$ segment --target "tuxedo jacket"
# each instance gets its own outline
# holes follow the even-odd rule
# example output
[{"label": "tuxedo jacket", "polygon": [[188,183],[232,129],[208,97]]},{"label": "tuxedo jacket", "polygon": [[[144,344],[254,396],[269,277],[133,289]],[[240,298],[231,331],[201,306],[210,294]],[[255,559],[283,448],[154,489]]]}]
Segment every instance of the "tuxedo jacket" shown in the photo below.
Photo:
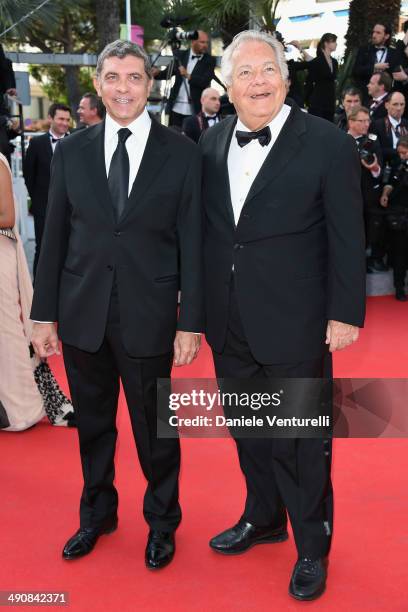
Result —
[{"label": "tuxedo jacket", "polygon": [[[370,45],[359,47],[353,69],[353,76],[361,85],[366,86],[374,72],[374,66],[377,62],[376,48],[371,43]],[[387,55],[383,62],[389,62],[389,67],[388,72],[392,75],[396,68],[401,62],[400,52],[396,49],[388,46],[387,51]]]},{"label": "tuxedo jacket", "polygon": [[252,185],[244,204],[237,226],[235,226],[230,194],[227,160],[228,151],[236,120],[231,116],[203,134],[200,143],[203,153],[203,193],[205,212],[205,236],[204,249],[205,271],[206,336],[215,352],[222,351],[226,337],[230,288],[233,274],[240,315],[249,346],[256,360],[263,364],[290,363],[317,358],[325,353],[326,322],[330,319],[363,326],[365,306],[365,269],[364,236],[360,179],[360,163],[353,139],[325,120],[303,113],[294,103],[288,118]]},{"label": "tuxedo jacket", "polygon": [[[391,124],[387,114],[387,116],[374,121],[369,129],[378,136],[378,141],[381,149],[384,162],[390,163],[399,159],[398,154],[393,145],[393,136]],[[401,135],[408,135],[408,120],[403,118],[402,117],[400,124]]]},{"label": "tuxedo jacket", "polygon": [[[216,61],[215,57],[208,54],[203,54],[202,58],[197,62],[191,74],[190,80],[188,81],[190,90],[191,101],[195,114],[199,113],[201,109],[201,97],[202,91],[210,86],[212,79],[216,79],[214,72]],[[175,61],[173,73],[175,77],[175,81],[170,93],[166,109],[166,113],[170,113],[178,96],[181,86],[183,86],[183,78],[180,74],[178,68],[177,63]],[[178,56],[181,65],[187,68],[190,53],[189,49],[178,52]],[[162,70],[155,78],[161,80],[165,79],[167,74],[167,70]]]},{"label": "tuxedo jacket", "polygon": [[45,216],[47,205],[48,193],[50,182],[50,170],[53,153],[50,136],[48,132],[40,136],[33,136],[30,141],[25,157],[23,167],[23,172],[26,185],[32,204],[31,210],[34,215],[40,215]]},{"label": "tuxedo jacket", "polygon": [[[202,281],[202,212],[200,196],[201,174],[201,157],[199,149],[189,140],[153,120],[142,161],[122,216],[116,221],[107,180],[104,156],[104,122],[72,135],[58,144],[53,157],[47,215],[35,286],[31,318],[40,321],[57,321],[59,335],[63,342],[89,352],[98,350],[104,337],[111,294],[114,281],[119,297],[122,341],[129,355],[136,357],[157,356],[171,351],[176,330],[199,332],[203,329]],[[177,304],[179,287],[181,291],[180,311],[177,321]]]},{"label": "tuxedo jacket", "polygon": [[202,133],[209,128],[208,121],[207,117],[201,112],[196,115],[192,115],[187,117],[183,120],[182,131],[183,133],[196,143],[198,143]]},{"label": "tuxedo jacket", "polygon": [[368,102],[368,106],[370,110],[370,118],[372,122],[376,121],[387,116],[388,112],[385,106],[386,95],[381,101],[373,110],[370,108],[372,100],[372,99]]}]

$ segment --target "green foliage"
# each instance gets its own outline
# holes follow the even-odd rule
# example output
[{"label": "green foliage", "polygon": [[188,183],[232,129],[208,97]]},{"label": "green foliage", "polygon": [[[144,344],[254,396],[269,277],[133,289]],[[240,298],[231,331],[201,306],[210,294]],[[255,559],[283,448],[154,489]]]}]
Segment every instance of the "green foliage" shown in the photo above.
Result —
[{"label": "green foliage", "polygon": [[[43,66],[31,65],[29,69],[30,73],[37,81],[41,83],[43,89],[52,102],[58,102],[70,104],[66,87],[65,76],[65,70],[60,66]],[[83,67],[79,71],[79,85],[81,93],[94,92],[93,81],[93,69]]]}]

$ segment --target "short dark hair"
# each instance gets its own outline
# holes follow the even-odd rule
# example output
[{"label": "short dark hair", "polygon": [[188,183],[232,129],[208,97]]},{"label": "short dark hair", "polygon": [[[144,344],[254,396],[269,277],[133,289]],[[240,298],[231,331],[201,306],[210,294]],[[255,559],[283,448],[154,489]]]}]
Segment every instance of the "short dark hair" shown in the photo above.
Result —
[{"label": "short dark hair", "polygon": [[379,74],[378,84],[384,86],[385,91],[389,93],[391,91],[393,82],[392,78],[390,74],[384,71],[382,72],[374,72],[372,76]]},{"label": "short dark hair", "polygon": [[97,114],[100,119],[104,119],[106,111],[105,106],[104,106],[101,98],[95,94],[91,92],[86,92],[88,93],[83,94],[81,98],[85,98],[89,99],[89,104],[91,109],[97,109]]},{"label": "short dark hair", "polygon": [[48,114],[50,116],[54,119],[55,115],[58,110],[63,110],[61,111],[69,112],[71,116],[72,114],[70,107],[64,104],[60,103],[54,103],[49,107]]},{"label": "short dark hair", "polygon": [[408,18],[402,25],[402,29],[404,33],[406,33],[408,29]]},{"label": "short dark hair", "polygon": [[352,86],[351,86],[344,89],[341,95],[341,98],[343,101],[346,95],[354,96],[358,95],[360,99],[361,102],[362,100],[362,94],[361,90],[356,87]]},{"label": "short dark hair", "polygon": [[408,149],[408,135],[402,135],[399,139],[397,143],[397,148],[400,146],[404,147],[404,148]]}]

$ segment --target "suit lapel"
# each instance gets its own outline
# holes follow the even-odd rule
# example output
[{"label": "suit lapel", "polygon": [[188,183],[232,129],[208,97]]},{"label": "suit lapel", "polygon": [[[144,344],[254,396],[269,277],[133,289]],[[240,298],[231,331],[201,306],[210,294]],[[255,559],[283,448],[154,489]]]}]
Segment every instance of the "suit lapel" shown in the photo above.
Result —
[{"label": "suit lapel", "polygon": [[105,130],[105,120],[94,127],[86,129],[86,138],[81,148],[86,149],[86,160],[84,166],[89,174],[98,201],[105,210],[112,222],[115,221],[114,209],[110,194],[106,173],[105,158],[104,136]]},{"label": "suit lapel", "polygon": [[289,115],[277,139],[260,169],[251,187],[244,204],[244,207],[269,184],[275,180],[281,173],[284,168],[295,155],[301,146],[300,137],[306,130],[304,118],[301,111],[297,106],[293,106]]},{"label": "suit lapel", "polygon": [[151,128],[139,169],[134,182],[126,205],[120,220],[121,223],[143,199],[147,191],[157,177],[169,154],[167,143],[164,133],[165,128],[159,125],[155,119],[152,119]]},{"label": "suit lapel", "polygon": [[224,129],[219,132],[217,138],[215,150],[216,150],[216,161],[221,177],[221,184],[220,186],[223,191],[221,196],[226,204],[228,213],[234,227],[235,227],[235,222],[231,198],[229,177],[228,170],[228,157],[229,147],[236,123],[236,117],[233,121],[224,120],[223,125]]}]

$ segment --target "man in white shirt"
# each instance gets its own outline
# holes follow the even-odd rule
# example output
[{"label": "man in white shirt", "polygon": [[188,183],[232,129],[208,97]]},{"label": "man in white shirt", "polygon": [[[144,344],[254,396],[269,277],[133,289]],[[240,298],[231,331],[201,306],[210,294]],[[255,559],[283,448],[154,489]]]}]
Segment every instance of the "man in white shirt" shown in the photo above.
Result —
[{"label": "man in white shirt", "polygon": [[31,200],[31,207],[30,211],[34,218],[34,224],[36,247],[33,268],[33,274],[35,278],[40,254],[46,214],[50,176],[50,167],[55,148],[60,139],[68,135],[71,118],[71,111],[69,107],[60,103],[53,103],[50,107],[48,113],[48,119],[50,123],[49,131],[45,134],[38,136],[33,135],[28,146],[23,167],[25,181]]},{"label": "man in white shirt", "polygon": [[[174,533],[181,519],[178,491],[180,452],[178,439],[158,439],[156,378],[169,378],[173,361],[176,366],[191,363],[198,351],[203,323],[202,300],[200,171],[201,163],[199,150],[188,140],[152,120],[145,109],[152,82],[149,58],[142,48],[128,41],[115,41],[106,47],[98,58],[95,86],[107,110],[106,121],[75,133],[58,146],[53,159],[48,211],[42,252],[39,263],[31,317],[35,321],[32,342],[37,354],[43,358],[58,352],[58,336],[62,341],[65,364],[78,426],[84,486],[80,504],[80,527],[63,548],[63,559],[72,560],[90,553],[101,535],[114,531],[117,526],[118,495],[114,483],[114,459],[117,433],[116,416],[120,379],[123,385],[140,462],[147,484],[143,507],[145,519],[150,527],[145,557],[148,569],[160,569],[172,560],[175,549]],[[178,311],[179,287],[182,292]]]},{"label": "man in white shirt", "polygon": [[[365,289],[364,235],[357,149],[349,136],[330,123],[304,113],[294,104],[285,104],[288,71],[282,46],[273,36],[255,31],[239,33],[224,53],[221,69],[230,99],[237,111],[238,118],[229,117],[203,134],[200,143],[203,154],[203,194],[205,213],[205,261],[206,337],[212,347],[217,379],[234,379],[245,392],[245,379],[254,382],[290,378],[320,378],[330,374],[331,353],[354,343],[364,319]],[[314,599],[324,592],[332,529],[332,491],[330,477],[331,444],[326,438],[269,439],[263,429],[253,438],[244,428],[236,439],[241,468],[245,477],[247,492],[245,508],[238,523],[212,539],[209,544],[214,551],[225,554],[240,553],[259,543],[278,543],[287,539],[287,512],[291,521],[298,553],[289,588],[290,594],[298,600]],[[235,385],[224,382],[232,393]],[[239,405],[232,409],[240,417]]]},{"label": "man in white shirt", "polygon": [[[216,78],[214,72],[216,59],[208,54],[209,38],[208,33],[198,30],[198,39],[191,41],[191,48],[177,52],[173,74],[175,81],[170,93],[166,111],[169,116],[169,125],[181,129],[184,119],[200,111],[200,101],[203,90],[210,86],[212,79]],[[160,71],[153,68],[154,79],[162,80],[167,78],[167,70]]]}]

